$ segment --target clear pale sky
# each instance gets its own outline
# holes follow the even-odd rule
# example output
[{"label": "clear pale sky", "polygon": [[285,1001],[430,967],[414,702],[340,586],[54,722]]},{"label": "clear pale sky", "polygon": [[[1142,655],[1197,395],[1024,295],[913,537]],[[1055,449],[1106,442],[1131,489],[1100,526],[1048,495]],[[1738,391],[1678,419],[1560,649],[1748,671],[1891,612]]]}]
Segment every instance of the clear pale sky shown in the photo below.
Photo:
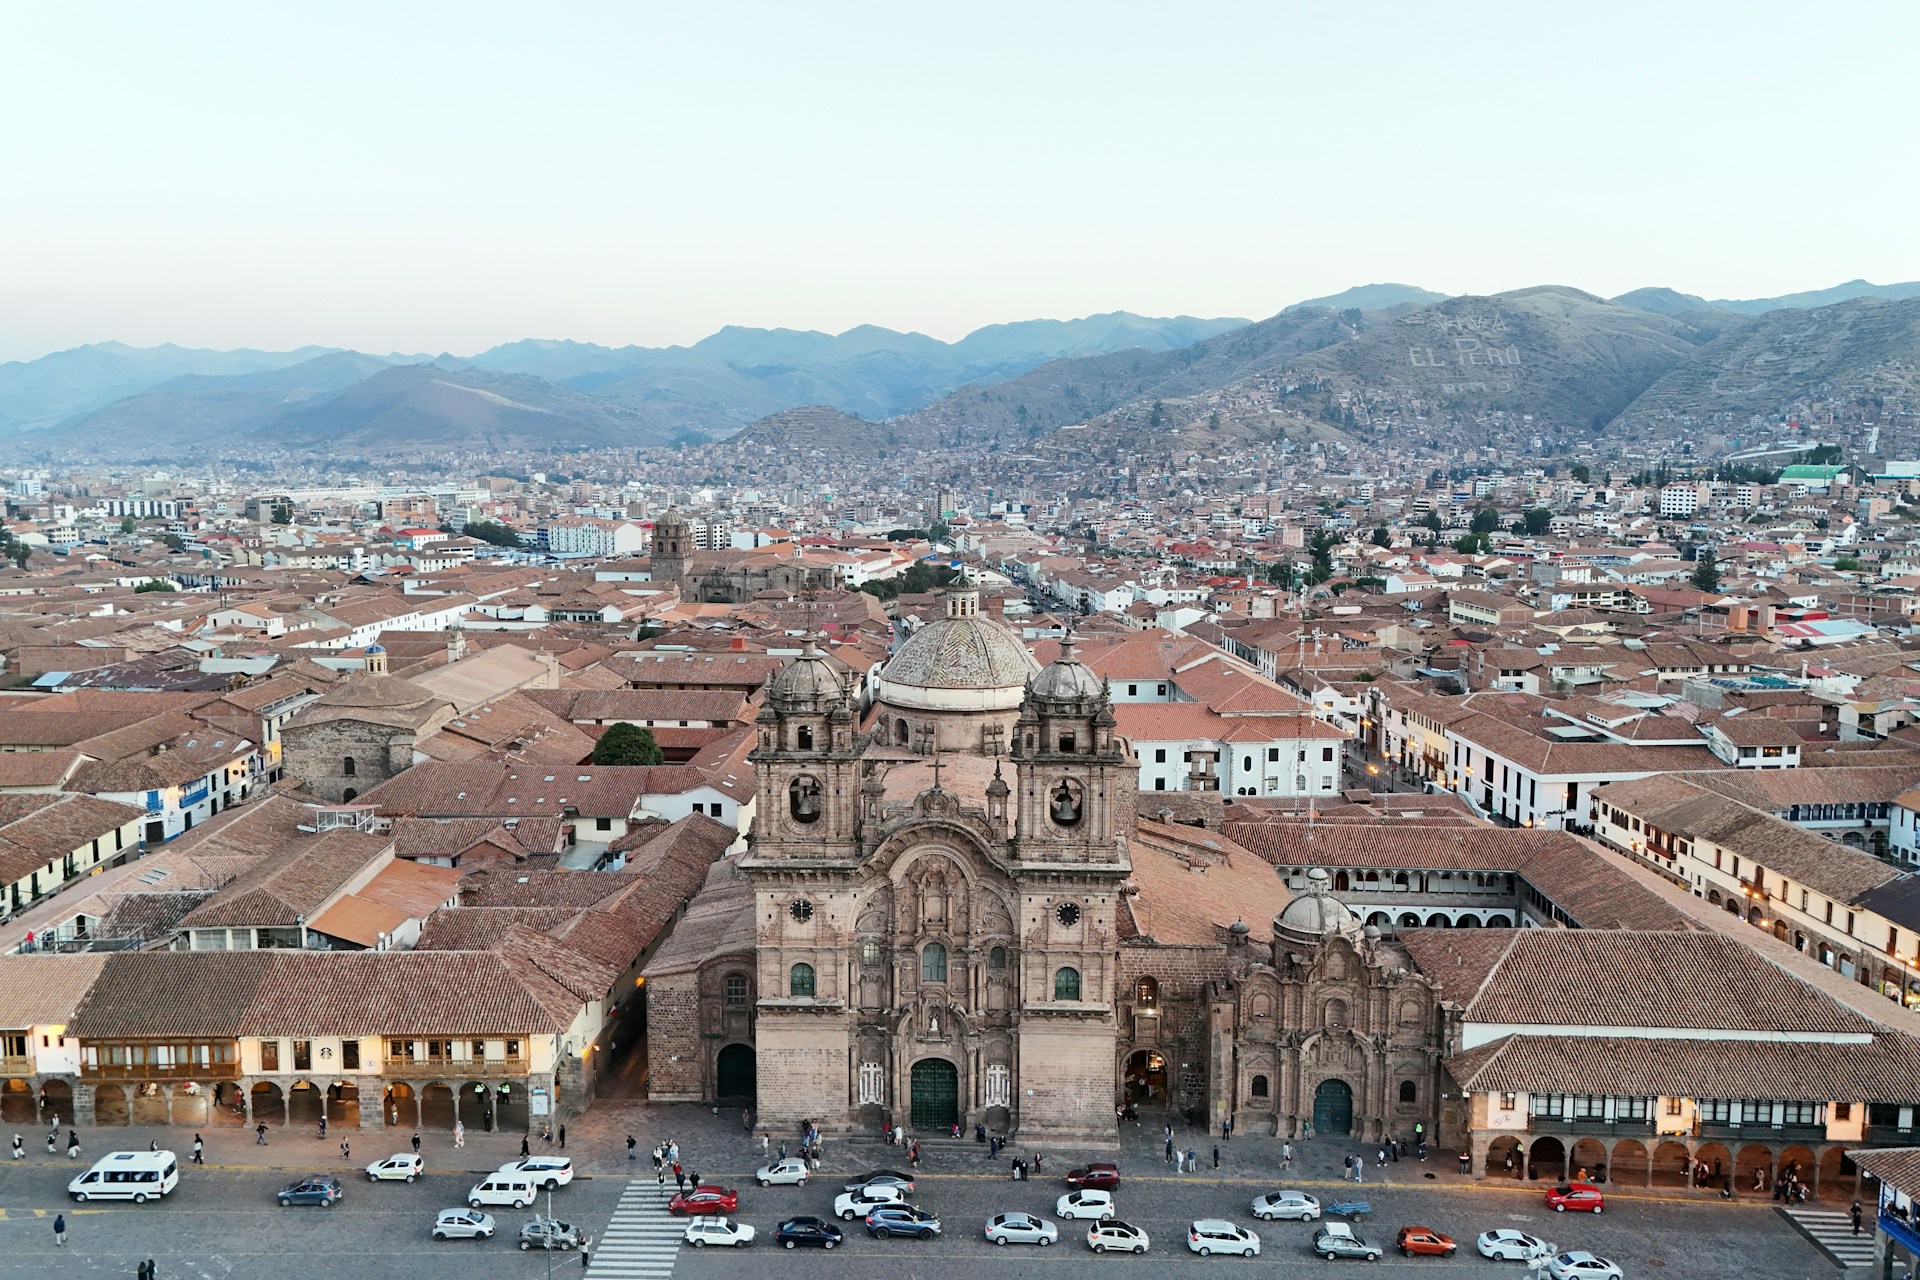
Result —
[{"label": "clear pale sky", "polygon": [[0,63],[0,360],[98,341],[469,353],[524,336],[652,345],[694,341],[725,323],[837,330],[866,322],[953,338],[988,322],[1113,310],[1258,317],[1349,285],[1394,279],[1459,293],[1563,282],[1603,294],[1662,284],[1711,297],[1764,296],[1846,281],[1920,279],[1920,167],[1913,162],[1920,7],[1910,3],[1246,3],[468,3],[10,4]]}]

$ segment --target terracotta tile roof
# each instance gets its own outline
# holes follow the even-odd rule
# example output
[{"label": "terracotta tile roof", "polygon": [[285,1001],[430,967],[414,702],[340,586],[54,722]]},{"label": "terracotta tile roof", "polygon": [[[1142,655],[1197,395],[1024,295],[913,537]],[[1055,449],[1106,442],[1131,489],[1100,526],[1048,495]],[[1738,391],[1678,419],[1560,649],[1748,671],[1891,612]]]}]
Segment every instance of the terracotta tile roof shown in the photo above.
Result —
[{"label": "terracotta tile roof", "polygon": [[247,1011],[246,1035],[501,1035],[562,1031],[578,1012],[580,1001],[553,998],[552,983],[523,973],[505,956],[489,951],[269,953],[275,969]]},{"label": "terracotta tile roof", "polygon": [[1164,944],[1223,943],[1225,929],[1238,918],[1250,926],[1250,940],[1257,944],[1271,941],[1273,919],[1292,899],[1275,866],[1222,834],[1141,819],[1134,827],[1132,883],[1138,888],[1126,903],[1136,934]]},{"label": "terracotta tile roof", "polygon": [[106,962],[107,953],[0,955],[0,990],[5,996],[0,1002],[0,1026],[16,1031],[37,1025],[69,1023]]},{"label": "terracotta tile roof", "polygon": [[644,971],[649,981],[665,976],[691,972],[722,956],[739,956],[751,968],[755,944],[755,890],[732,859],[725,859],[715,863],[670,936],[651,959]]},{"label": "terracotta tile roof", "polygon": [[1920,1190],[1920,1147],[1857,1149],[1848,1152],[1849,1157],[1861,1168],[1910,1195]]},{"label": "terracotta tile roof", "polygon": [[274,858],[261,860],[180,921],[184,929],[231,927],[295,926],[304,921],[391,847],[386,835],[342,830],[306,835]]},{"label": "terracotta tile roof", "polygon": [[514,927],[521,926],[548,933],[560,927],[577,913],[568,907],[476,907],[462,906],[435,911],[428,919],[416,944],[415,950],[486,950]]},{"label": "terracotta tile roof", "polygon": [[90,796],[58,793],[0,793],[0,884],[9,884],[25,877],[49,862],[56,862],[100,837],[109,837],[125,824],[145,818],[144,810]]},{"label": "terracotta tile roof", "polygon": [[78,750],[70,749],[42,751],[0,752],[0,789],[58,786],[85,758]]},{"label": "terracotta tile roof", "polygon": [[147,1036],[237,1037],[267,978],[269,967],[280,952],[122,952],[110,956],[69,1027],[70,1034],[87,1039]]},{"label": "terracotta tile roof", "polygon": [[1629,1027],[1770,1033],[1801,1032],[1865,1034],[1877,1029],[1873,1024],[1730,937],[1709,931],[1561,930],[1470,930],[1403,929],[1398,937],[1419,968],[1442,981],[1446,998],[1463,1004],[1470,1022],[1505,1025]]},{"label": "terracotta tile roof", "polygon": [[1747,1098],[1860,1102],[1911,1103],[1920,1077],[1920,1040],[1888,1032],[1867,1043],[1780,1042],[1767,1040],[1677,1039],[1513,1035],[1452,1057],[1445,1067],[1463,1091],[1595,1094],[1648,1097]]}]

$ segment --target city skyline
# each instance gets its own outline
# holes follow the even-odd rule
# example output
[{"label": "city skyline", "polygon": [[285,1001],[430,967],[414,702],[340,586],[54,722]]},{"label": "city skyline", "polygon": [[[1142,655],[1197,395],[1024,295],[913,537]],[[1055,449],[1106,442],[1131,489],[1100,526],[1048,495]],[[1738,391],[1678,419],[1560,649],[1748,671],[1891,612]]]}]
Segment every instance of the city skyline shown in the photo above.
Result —
[{"label": "city skyline", "polygon": [[199,7],[163,20],[130,8],[85,28],[58,10],[26,16],[0,60],[0,103],[35,128],[19,130],[0,263],[12,302],[0,324],[0,361],[101,341],[219,347],[343,346],[371,352],[470,352],[528,336],[647,346],[690,343],[728,324],[838,331],[866,323],[953,340],[985,324],[1113,311],[1260,318],[1302,298],[1386,279],[1467,294],[1560,282],[1605,295],[1658,284],[1709,297],[1771,296],[1864,277],[1883,283],[1920,276],[1902,221],[1920,181],[1883,161],[1897,150],[1902,7],[1867,6],[1813,19],[1780,6],[1733,30],[1710,14],[1633,7],[1545,21],[1513,5],[1446,17],[1407,7],[1359,14],[1211,7],[1169,23],[1144,7],[983,10],[967,30],[935,16],[844,5],[825,18],[756,5],[693,15],[592,8],[532,17],[500,5],[454,27],[432,14],[346,8],[318,18]]}]

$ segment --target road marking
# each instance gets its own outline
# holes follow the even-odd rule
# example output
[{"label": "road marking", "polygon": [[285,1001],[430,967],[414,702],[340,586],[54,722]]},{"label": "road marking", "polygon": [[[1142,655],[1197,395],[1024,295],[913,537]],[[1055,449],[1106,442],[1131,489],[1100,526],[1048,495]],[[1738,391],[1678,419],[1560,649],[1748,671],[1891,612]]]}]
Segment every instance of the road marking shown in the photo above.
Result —
[{"label": "road marking", "polygon": [[665,1211],[667,1196],[659,1184],[630,1179],[605,1230],[594,1241],[587,1275],[598,1280],[664,1280],[672,1274],[684,1236],[684,1225]]},{"label": "road marking", "polygon": [[1778,1211],[1842,1268],[1865,1267],[1872,1265],[1875,1253],[1874,1234],[1870,1223],[1863,1223],[1863,1234],[1854,1234],[1850,1212],[1780,1207]]}]

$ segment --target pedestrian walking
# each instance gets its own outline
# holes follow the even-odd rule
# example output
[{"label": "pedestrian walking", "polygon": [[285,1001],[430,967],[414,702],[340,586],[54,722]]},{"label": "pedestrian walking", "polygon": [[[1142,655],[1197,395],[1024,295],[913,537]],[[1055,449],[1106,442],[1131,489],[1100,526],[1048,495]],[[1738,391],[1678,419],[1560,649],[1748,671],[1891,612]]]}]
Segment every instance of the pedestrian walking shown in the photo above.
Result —
[{"label": "pedestrian walking", "polygon": [[684,1172],[677,1164],[674,1168],[674,1175],[676,1182],[677,1189],[684,1194],[687,1183],[687,1179]]},{"label": "pedestrian walking", "polygon": [[69,1160],[80,1158],[81,1147],[76,1130],[69,1130],[67,1153]]},{"label": "pedestrian walking", "polygon": [[256,1125],[256,1145],[267,1145],[267,1126],[263,1120]]},{"label": "pedestrian walking", "polygon": [[752,1127],[752,1117],[750,1109],[743,1109],[741,1116],[742,1126],[744,1131],[750,1134]]},{"label": "pedestrian walking", "polygon": [[1167,1136],[1164,1145],[1166,1163],[1174,1163],[1174,1145],[1171,1136]]},{"label": "pedestrian walking", "polygon": [[63,1214],[57,1214],[53,1224],[54,1238],[58,1247],[64,1247],[66,1240],[66,1226]]},{"label": "pedestrian walking", "polygon": [[665,1165],[656,1165],[656,1178],[657,1184],[662,1194],[664,1194],[665,1178]]},{"label": "pedestrian walking", "polygon": [[12,1151],[12,1159],[17,1160],[24,1158],[23,1138],[18,1134],[13,1135],[11,1147]]},{"label": "pedestrian walking", "polygon": [[1033,1170],[1037,1173],[1042,1172],[1042,1157],[1039,1153],[1035,1153],[1032,1158],[1032,1164]]},{"label": "pedestrian walking", "polygon": [[1282,1142],[1281,1155],[1281,1168],[1290,1169],[1293,1158],[1293,1147],[1290,1139]]},{"label": "pedestrian walking", "polygon": [[417,1132],[412,1135],[411,1142],[411,1148],[414,1154],[418,1155],[421,1149],[421,1140],[420,1136]]},{"label": "pedestrian walking", "polygon": [[142,1261],[137,1265],[136,1272],[136,1280],[151,1280],[151,1265],[149,1261]]},{"label": "pedestrian walking", "polygon": [[[637,1160],[637,1141],[633,1135],[627,1134],[625,1142],[628,1160],[632,1162]],[[658,1168],[658,1161],[656,1157],[655,1163]]]},{"label": "pedestrian walking", "polygon": [[319,1118],[318,1125],[318,1130],[317,1139],[324,1140],[326,1136],[328,1124],[327,1118],[324,1114]]},{"label": "pedestrian walking", "polygon": [[1309,1119],[1303,1121],[1302,1132],[1302,1141],[1310,1141],[1313,1137],[1313,1122]]},{"label": "pedestrian walking", "polygon": [[1471,1172],[1470,1152],[1462,1151],[1458,1157],[1459,1173],[1464,1176]]},{"label": "pedestrian walking", "polygon": [[528,1138],[523,1135],[520,1147],[520,1155],[522,1159],[528,1158],[530,1154],[530,1148]]},{"label": "pedestrian walking", "polygon": [[1850,1207],[1850,1216],[1853,1236],[1862,1235],[1863,1211],[1859,1201],[1855,1198]]},{"label": "pedestrian walking", "polygon": [[779,1160],[784,1161],[787,1157],[787,1144],[783,1141],[779,1146],[778,1150],[779,1156]]},{"label": "pedestrian walking", "polygon": [[1221,1123],[1221,1137],[1223,1141],[1230,1140],[1231,1130],[1231,1120],[1223,1119]]},{"label": "pedestrian walking", "polygon": [[60,1127],[60,1116],[56,1109],[51,1115],[50,1124],[50,1128],[53,1133],[57,1134]]},{"label": "pedestrian walking", "polygon": [[1376,1162],[1377,1166],[1383,1168],[1387,1160],[1387,1150],[1384,1145],[1377,1151],[1377,1158]]},{"label": "pedestrian walking", "polygon": [[46,1142],[46,1149],[49,1155],[55,1154],[57,1147],[57,1143],[58,1137],[57,1132],[51,1132],[47,1135]]},{"label": "pedestrian walking", "polygon": [[464,1147],[465,1131],[463,1121],[456,1121],[454,1132],[454,1145],[456,1149]]},{"label": "pedestrian walking", "polygon": [[[760,1138],[760,1143],[763,1160],[768,1156],[770,1147],[770,1134],[764,1132]],[[890,1144],[892,1140],[892,1135],[889,1129],[888,1138]]]},{"label": "pedestrian walking", "polygon": [[669,1163],[677,1164],[680,1158],[680,1150],[676,1141],[669,1138],[666,1153],[666,1158]]},{"label": "pedestrian walking", "polygon": [[1396,1140],[1390,1140],[1387,1145],[1387,1150],[1389,1158],[1394,1162],[1398,1162],[1401,1154],[1400,1147],[1400,1143]]},{"label": "pedestrian walking", "polygon": [[341,1157],[343,1161],[351,1162],[350,1144],[350,1140],[344,1138],[340,1145]]},{"label": "pedestrian walking", "polygon": [[1186,1153],[1186,1163],[1187,1171],[1192,1172],[1197,1171],[1197,1151],[1190,1147]]},{"label": "pedestrian walking", "polygon": [[566,1128],[564,1124],[559,1127],[558,1134],[558,1149],[564,1151],[566,1144]]},{"label": "pedestrian walking", "polygon": [[1213,1164],[1213,1168],[1217,1170],[1220,1166],[1220,1148],[1218,1144],[1215,1144],[1212,1151]]}]

